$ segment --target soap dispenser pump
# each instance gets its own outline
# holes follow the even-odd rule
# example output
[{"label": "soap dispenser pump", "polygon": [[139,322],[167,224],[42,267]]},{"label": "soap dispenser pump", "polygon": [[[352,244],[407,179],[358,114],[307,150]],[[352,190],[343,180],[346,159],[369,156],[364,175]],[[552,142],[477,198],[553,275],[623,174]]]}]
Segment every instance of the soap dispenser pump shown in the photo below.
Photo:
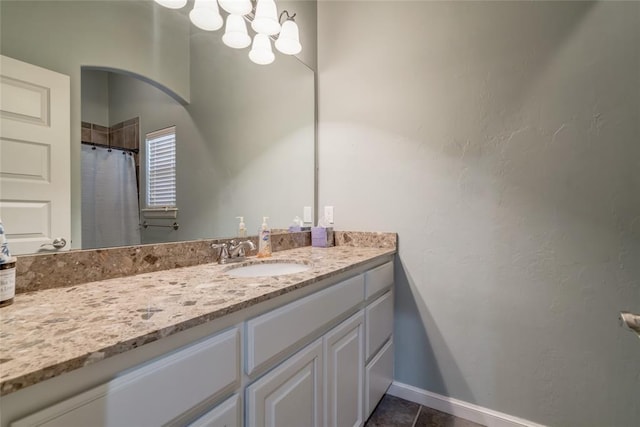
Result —
[{"label": "soap dispenser pump", "polygon": [[247,231],[246,226],[244,222],[244,217],[241,216],[235,217],[240,220],[238,227],[237,237],[244,238],[248,237],[247,236]]},{"label": "soap dispenser pump", "polygon": [[269,217],[263,217],[263,221],[260,231],[259,229],[258,244],[258,251],[257,258],[263,258],[270,257],[272,253],[271,246],[271,233],[269,228],[266,222]]}]

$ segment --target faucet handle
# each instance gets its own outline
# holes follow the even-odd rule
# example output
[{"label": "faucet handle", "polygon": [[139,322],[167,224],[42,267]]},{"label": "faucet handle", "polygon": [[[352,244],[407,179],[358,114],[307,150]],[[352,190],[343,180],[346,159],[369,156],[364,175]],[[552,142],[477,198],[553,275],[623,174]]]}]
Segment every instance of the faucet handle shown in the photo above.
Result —
[{"label": "faucet handle", "polygon": [[214,243],[210,245],[216,252],[216,258],[219,263],[223,263],[224,261],[225,260],[229,258],[228,246],[227,243],[223,243],[217,244],[218,243]]}]

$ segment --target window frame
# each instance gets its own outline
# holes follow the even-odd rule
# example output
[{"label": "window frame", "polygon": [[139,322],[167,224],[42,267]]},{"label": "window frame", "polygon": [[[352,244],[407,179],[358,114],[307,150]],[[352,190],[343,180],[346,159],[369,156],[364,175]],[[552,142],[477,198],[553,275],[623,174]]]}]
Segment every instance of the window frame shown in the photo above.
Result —
[{"label": "window frame", "polygon": [[[177,204],[177,137],[176,126],[174,125],[145,134],[145,172],[144,170],[145,181],[144,208],[141,210],[144,216],[150,218],[176,218],[178,209]],[[153,144],[172,144],[168,147],[161,147],[159,151],[170,149],[172,158],[163,161],[170,165],[164,165],[159,161],[160,167],[172,167],[172,174],[167,178],[154,178],[152,175],[157,173],[158,164],[152,165],[152,158],[157,156],[152,152]],[[158,183],[158,181],[162,184],[168,182],[174,186],[167,191],[162,192],[170,193],[164,196],[169,196],[173,192],[173,199],[171,204],[152,204],[153,200],[151,195],[159,191],[152,189],[152,182]],[[174,137],[166,141],[160,140],[169,136]],[[157,198],[162,200],[162,195]]]}]

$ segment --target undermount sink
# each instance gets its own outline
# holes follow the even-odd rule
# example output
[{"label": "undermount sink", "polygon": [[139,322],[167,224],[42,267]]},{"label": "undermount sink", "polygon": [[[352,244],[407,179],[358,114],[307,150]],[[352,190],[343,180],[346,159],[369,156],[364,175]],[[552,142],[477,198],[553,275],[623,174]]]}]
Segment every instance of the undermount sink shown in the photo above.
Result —
[{"label": "undermount sink", "polygon": [[241,265],[229,267],[225,270],[226,274],[236,277],[259,277],[278,276],[303,272],[309,269],[309,265],[297,262],[289,261],[266,261],[262,262],[258,261],[247,265]]}]

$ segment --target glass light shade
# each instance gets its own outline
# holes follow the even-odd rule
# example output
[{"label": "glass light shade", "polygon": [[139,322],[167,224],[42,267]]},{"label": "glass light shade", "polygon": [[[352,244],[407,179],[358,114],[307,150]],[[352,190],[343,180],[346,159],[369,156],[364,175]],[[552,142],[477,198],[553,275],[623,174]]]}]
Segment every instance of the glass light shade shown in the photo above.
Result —
[{"label": "glass light shade", "polygon": [[281,27],[278,20],[277,12],[277,8],[274,0],[258,0],[254,19],[252,22],[252,29],[258,33],[269,35],[274,35],[279,33]]},{"label": "glass light shade", "polygon": [[270,39],[266,34],[257,33],[254,38],[252,47],[249,53],[249,57],[251,61],[257,64],[262,65],[266,65],[274,62],[275,56],[272,51]]},{"label": "glass light shade", "polygon": [[287,20],[282,24],[282,28],[278,37],[275,43],[275,46],[282,54],[293,55],[300,53],[302,49],[302,47],[299,41],[299,30],[297,24],[292,20]]},{"label": "glass light shade", "polygon": [[252,9],[252,5],[250,0],[219,0],[220,7],[227,12],[231,14],[240,15],[246,15],[250,13]]},{"label": "glass light shade", "polygon": [[232,48],[241,49],[247,47],[251,44],[251,39],[247,32],[246,23],[243,16],[231,14],[227,17],[224,35],[221,37],[224,44]]},{"label": "glass light shade", "polygon": [[214,31],[220,29],[223,24],[223,20],[219,12],[218,5],[216,0],[195,0],[194,7],[189,14],[190,21],[197,27],[209,31]]},{"label": "glass light shade", "polygon": [[187,0],[155,0],[155,2],[167,8],[174,9],[179,9],[183,7],[187,4]]}]

